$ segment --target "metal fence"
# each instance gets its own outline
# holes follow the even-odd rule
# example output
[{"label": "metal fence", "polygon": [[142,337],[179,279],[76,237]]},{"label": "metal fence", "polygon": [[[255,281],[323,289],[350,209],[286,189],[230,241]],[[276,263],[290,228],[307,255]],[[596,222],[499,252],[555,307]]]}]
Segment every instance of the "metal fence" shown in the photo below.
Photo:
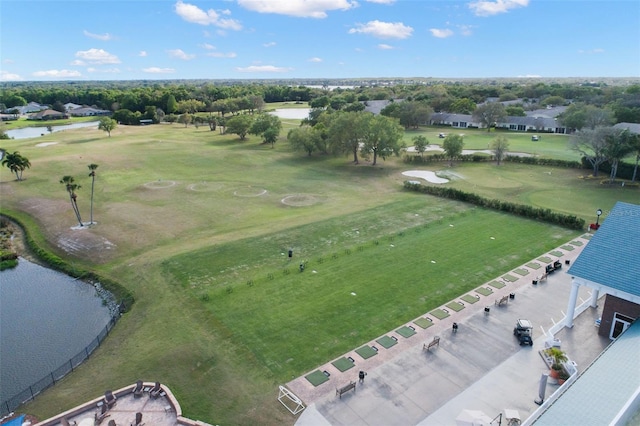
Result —
[{"label": "metal fence", "polygon": [[120,315],[114,315],[98,335],[91,343],[65,363],[51,372],[41,379],[19,393],[0,404],[0,418],[12,412],[21,405],[32,400],[39,394],[56,383],[80,365],[98,348],[115,325]]}]

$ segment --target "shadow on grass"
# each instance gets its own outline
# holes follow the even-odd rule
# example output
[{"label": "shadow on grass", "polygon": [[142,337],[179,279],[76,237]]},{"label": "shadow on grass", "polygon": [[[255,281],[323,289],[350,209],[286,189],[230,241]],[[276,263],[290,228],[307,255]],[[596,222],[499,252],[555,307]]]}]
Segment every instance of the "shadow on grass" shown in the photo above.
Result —
[{"label": "shadow on grass", "polygon": [[91,138],[79,139],[69,142],[66,143],[70,145],[81,144],[98,141],[102,141],[103,138],[94,137],[96,138]]}]

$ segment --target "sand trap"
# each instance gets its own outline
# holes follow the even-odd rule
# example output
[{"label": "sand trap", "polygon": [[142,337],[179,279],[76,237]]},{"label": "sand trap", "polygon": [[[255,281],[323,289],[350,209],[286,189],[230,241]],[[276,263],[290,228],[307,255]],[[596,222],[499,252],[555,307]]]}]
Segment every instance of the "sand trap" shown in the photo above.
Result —
[{"label": "sand trap", "polygon": [[431,183],[441,184],[444,183],[448,183],[450,180],[442,178],[436,176],[435,172],[430,171],[410,170],[411,171],[406,171],[401,174],[405,176],[418,178],[423,179]]},{"label": "sand trap", "polygon": [[58,142],[44,142],[36,145],[36,147],[45,147],[58,144],[56,143]]}]

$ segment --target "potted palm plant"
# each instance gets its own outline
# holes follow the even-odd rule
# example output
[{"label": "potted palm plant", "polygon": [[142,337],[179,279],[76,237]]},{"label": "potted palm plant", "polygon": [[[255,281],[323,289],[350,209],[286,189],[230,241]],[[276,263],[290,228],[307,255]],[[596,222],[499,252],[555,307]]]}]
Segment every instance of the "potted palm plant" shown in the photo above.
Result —
[{"label": "potted palm plant", "polygon": [[551,358],[552,362],[550,373],[550,377],[557,379],[559,378],[560,373],[563,369],[563,363],[567,361],[568,359],[565,353],[560,348],[556,347],[552,347],[547,350],[547,355]]}]

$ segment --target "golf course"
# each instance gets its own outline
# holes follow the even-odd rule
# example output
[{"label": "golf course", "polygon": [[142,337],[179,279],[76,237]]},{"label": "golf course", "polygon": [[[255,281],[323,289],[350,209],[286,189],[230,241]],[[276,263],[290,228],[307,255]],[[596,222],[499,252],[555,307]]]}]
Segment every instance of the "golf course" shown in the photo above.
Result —
[{"label": "golf course", "polygon": [[[603,209],[602,222],[617,200],[637,204],[640,198],[638,185],[605,185],[606,176],[590,178],[590,170],[503,162],[442,161],[422,164],[405,162],[402,155],[353,165],[350,157],[292,151],[286,139],[288,130],[300,125],[299,120],[283,119],[283,130],[273,148],[254,135],[242,140],[236,135],[179,123],[142,126],[117,126],[109,135],[96,127],[58,132],[31,139],[2,141],[1,148],[30,159],[21,182],[5,167],[0,169],[0,212],[20,222],[37,245],[79,269],[92,271],[128,289],[135,300],[102,345],[79,368],[19,410],[42,420],[113,389],[117,389],[140,380],[165,383],[180,402],[184,416],[214,424],[294,424],[295,418],[276,400],[279,386],[313,369],[586,232],[568,229],[405,189],[405,170],[429,170],[450,181],[442,185],[494,199],[536,207],[594,222],[596,209]],[[568,135],[544,135],[535,143],[527,133],[499,132],[508,139],[510,151],[567,161],[580,161],[580,155],[570,149]],[[79,210],[85,223],[89,221],[91,185],[89,165],[96,164],[92,225],[79,227],[61,177],[71,175],[81,187],[76,191]],[[486,150],[496,131],[464,129],[464,149]],[[431,144],[439,144],[438,133],[457,129],[425,128],[406,131],[403,140],[407,147],[416,135],[424,135]]]}]

